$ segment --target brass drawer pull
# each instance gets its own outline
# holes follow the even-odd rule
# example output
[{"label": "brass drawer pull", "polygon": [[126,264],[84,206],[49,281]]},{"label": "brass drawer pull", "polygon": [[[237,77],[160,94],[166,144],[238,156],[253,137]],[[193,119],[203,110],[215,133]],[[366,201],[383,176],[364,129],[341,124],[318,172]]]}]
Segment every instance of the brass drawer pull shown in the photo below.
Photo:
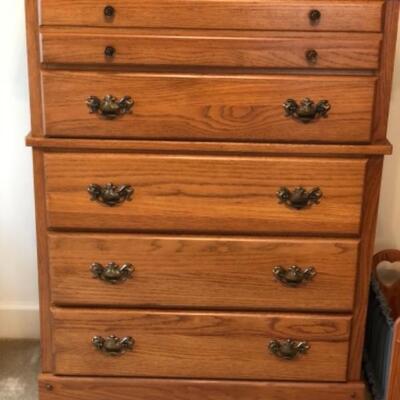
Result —
[{"label": "brass drawer pull", "polygon": [[322,100],[317,103],[308,98],[304,98],[299,105],[294,99],[288,99],[283,105],[286,115],[295,119],[303,123],[309,123],[322,117],[326,118],[328,116],[328,112],[331,110],[331,106],[327,100]]},{"label": "brass drawer pull", "polygon": [[268,346],[269,351],[277,357],[288,360],[292,360],[296,358],[300,355],[306,354],[310,350],[311,346],[305,341],[298,342],[291,339],[285,340],[271,340]]},{"label": "brass drawer pull", "polygon": [[123,203],[125,201],[131,201],[134,193],[134,189],[129,185],[122,185],[118,186],[111,183],[109,183],[104,186],[93,184],[89,185],[87,189],[92,201],[96,201],[98,202],[112,207],[113,206]]},{"label": "brass drawer pull", "polygon": [[305,56],[307,61],[311,64],[317,64],[319,55],[317,51],[315,49],[311,49],[311,50],[306,51]]},{"label": "brass drawer pull", "polygon": [[92,339],[92,343],[95,348],[100,351],[107,355],[114,356],[118,356],[123,354],[133,349],[134,343],[134,338],[130,337],[119,338],[113,335],[104,338],[100,336],[94,336]]},{"label": "brass drawer pull", "polygon": [[311,267],[306,268],[304,271],[298,266],[295,265],[288,268],[287,269],[281,266],[277,266],[273,268],[273,274],[276,279],[286,286],[293,287],[297,287],[310,281],[317,275],[315,268]]},{"label": "brass drawer pull", "polygon": [[93,263],[91,266],[91,271],[94,277],[108,283],[113,284],[121,283],[131,278],[134,271],[134,268],[132,264],[127,263],[120,266],[114,262],[110,262],[105,266],[99,263]]},{"label": "brass drawer pull", "polygon": [[104,16],[108,19],[113,18],[115,15],[115,8],[113,6],[107,5],[104,9]]},{"label": "brass drawer pull", "polygon": [[320,22],[322,15],[322,14],[318,9],[314,9],[309,12],[309,18],[311,23],[315,25],[316,24]]},{"label": "brass drawer pull", "polygon": [[313,205],[319,204],[323,194],[319,187],[314,188],[309,192],[302,187],[297,187],[292,191],[285,187],[281,187],[277,193],[277,198],[279,199],[279,203],[287,205],[290,208],[298,210],[309,208]]},{"label": "brass drawer pull", "polygon": [[91,96],[86,100],[86,104],[90,110],[90,113],[94,113],[98,114],[104,118],[112,120],[130,112],[134,104],[133,100],[130,96],[126,96],[118,100],[117,98],[112,95],[106,95],[102,100],[95,96]]}]

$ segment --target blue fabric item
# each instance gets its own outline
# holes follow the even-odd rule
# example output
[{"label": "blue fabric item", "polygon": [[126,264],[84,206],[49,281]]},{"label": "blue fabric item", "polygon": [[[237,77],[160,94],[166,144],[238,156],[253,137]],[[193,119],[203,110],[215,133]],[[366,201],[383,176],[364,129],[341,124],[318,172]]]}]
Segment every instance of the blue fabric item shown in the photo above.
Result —
[{"label": "blue fabric item", "polygon": [[391,356],[394,331],[394,321],[392,317],[390,308],[385,298],[380,289],[378,282],[373,278],[371,285],[369,304],[364,357],[364,367],[366,376],[375,400],[386,400]]}]

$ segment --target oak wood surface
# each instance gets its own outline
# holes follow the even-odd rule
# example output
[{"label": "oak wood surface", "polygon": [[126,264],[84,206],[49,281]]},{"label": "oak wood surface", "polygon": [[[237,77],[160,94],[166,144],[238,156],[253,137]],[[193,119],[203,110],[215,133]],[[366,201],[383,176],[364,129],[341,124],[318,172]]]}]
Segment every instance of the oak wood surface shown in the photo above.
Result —
[{"label": "oak wood surface", "polygon": [[[358,244],[356,240],[340,240],[272,238],[250,238],[124,235],[76,234],[60,234],[50,233],[49,238],[49,257],[51,276],[52,302],[59,305],[123,306],[187,308],[241,309],[335,311],[339,312],[352,311],[356,269]],[[93,278],[89,267],[95,262],[99,262],[104,266],[111,262],[116,262],[120,265],[131,262],[135,269],[132,279],[118,285],[112,285]],[[279,265],[286,268],[296,265],[304,269],[314,267],[317,272],[316,277],[308,283],[295,288],[285,286],[273,277],[272,269]]]},{"label": "oak wood surface", "polygon": [[[242,75],[237,76],[153,74],[142,74],[51,71],[43,71],[42,75],[44,103],[44,115],[46,135],[56,137],[84,137],[205,140],[222,140],[318,142],[366,142],[370,140],[375,79],[371,77],[333,77]],[[107,120],[96,114],[90,114],[85,100],[92,95],[101,99],[110,94],[117,97],[131,96],[135,102],[132,112],[114,120]],[[282,105],[290,98],[300,103],[306,96],[315,101],[328,100],[332,107],[328,117],[306,124],[287,116]]]},{"label": "oak wood surface", "polygon": [[[86,228],[100,230],[108,229],[146,231],[245,233],[253,234],[292,233],[358,234],[359,230],[366,160],[339,159],[275,158],[263,158],[168,156],[121,154],[69,154],[45,153],[45,168],[47,212],[47,220],[49,228]],[[133,199],[116,207],[110,207],[91,201],[86,188],[91,184],[105,185],[110,182],[119,185],[131,185],[135,190]],[[276,193],[282,186],[293,190],[298,186],[304,186],[308,191],[319,185],[324,195],[319,204],[303,210],[295,210],[279,203]]]},{"label": "oak wood surface", "polygon": [[37,0],[25,0],[26,37],[28,64],[29,84],[30,106],[31,111],[30,115],[31,127],[33,135],[38,136],[43,135],[42,117],[41,90],[40,61],[38,15]]},{"label": "oak wood surface", "polygon": [[[60,375],[119,376],[201,378],[288,380],[297,381],[346,381],[348,343],[351,317],[342,316],[248,313],[182,312],[170,311],[166,312],[144,311],[75,309],[57,309],[53,310],[54,326],[54,352],[55,374]],[[94,348],[91,342],[92,336],[102,336],[115,335],[119,337],[132,336],[135,341],[134,349],[118,357],[111,357]],[[272,339],[290,339],[308,342],[311,347],[308,353],[291,361],[280,359],[268,351],[268,344]]]},{"label": "oak wood surface", "polygon": [[[154,0],[138,1],[113,0],[112,4],[116,10],[114,18],[108,19],[104,17],[104,8],[106,4],[93,0],[41,0],[41,24],[46,25],[107,26],[113,26],[179,28],[220,29],[288,30],[309,31],[362,31],[377,32],[382,30],[382,9],[384,2],[380,0],[272,0],[266,1],[260,0],[164,0],[162,2]],[[312,9],[319,9],[321,14],[320,22],[316,24],[310,23],[309,14]]]},{"label": "oak wood surface", "polygon": [[364,348],[366,317],[367,318],[368,303],[371,275],[378,209],[383,161],[383,157],[375,156],[368,159],[367,171],[365,179],[366,185],[364,194],[363,205],[361,233],[361,240],[359,256],[358,279],[356,288],[355,305],[353,315],[353,319],[349,363],[348,377],[350,381],[357,381],[362,378],[362,360]]},{"label": "oak wood surface", "polygon": [[83,151],[145,153],[190,154],[195,154],[254,155],[281,155],[330,156],[338,157],[349,156],[384,155],[391,155],[393,149],[391,144],[387,140],[371,145],[340,145],[274,143],[223,142],[165,141],[138,140],[130,141],[115,140],[77,139],[72,140],[60,138],[40,138],[29,135],[26,138],[26,144],[31,147],[50,151],[72,151],[76,152]]},{"label": "oak wood surface", "polygon": [[35,205],[36,227],[37,260],[40,310],[40,332],[41,340],[40,344],[41,356],[41,372],[51,372],[53,367],[53,359],[51,350],[53,333],[50,312],[50,286],[49,277],[50,271],[48,261],[48,250],[46,218],[45,191],[44,166],[43,152],[33,148],[33,163],[34,183]]},{"label": "oak wood surface", "polygon": [[[136,327],[137,318],[118,318],[128,310],[76,309],[55,309],[57,327],[64,336],[53,343],[47,246],[62,237],[59,251],[84,260],[74,238],[86,237],[89,257],[103,236],[111,239],[98,250],[107,256],[119,240],[134,241],[141,252],[119,246],[120,254],[144,254],[150,236],[165,244],[166,235],[139,233],[160,230],[160,214],[169,245],[186,240],[192,244],[183,248],[195,258],[196,244],[211,241],[238,243],[236,263],[245,263],[243,242],[268,244],[273,240],[305,242],[295,256],[307,253],[307,243],[321,243],[315,254],[322,259],[322,243],[350,243],[356,240],[311,238],[271,238],[278,232],[287,235],[356,236],[361,238],[353,317],[243,312],[168,312],[132,311],[130,315],[141,315],[139,330],[155,346],[147,353],[137,346],[134,350],[154,363],[144,365],[149,377],[158,361],[158,348],[165,345],[161,360],[169,358],[182,376],[215,373],[215,377],[242,372],[250,380],[266,374],[277,374],[267,379],[302,380],[298,383],[99,378],[65,378],[46,375],[41,378],[40,400],[129,400],[164,400],[175,399],[272,400],[363,400],[364,388],[360,382],[364,329],[383,154],[391,154],[391,146],[385,141],[392,79],[399,0],[190,0],[140,1],[112,0],[117,12],[114,20],[103,19],[104,4],[95,0],[26,0],[32,129],[28,144],[34,147],[42,343],[42,371],[53,372],[53,356],[59,361],[60,353],[51,354],[57,345],[73,361],[57,368],[79,368],[82,361],[88,375],[103,368],[104,359],[94,362],[87,347],[83,353],[72,348],[92,326],[105,328],[111,334],[114,328]],[[297,335],[305,324],[325,341],[316,341],[323,358],[304,367],[306,357],[291,364],[279,363],[277,368],[262,368],[245,346],[255,349],[265,329]],[[273,98],[281,108],[281,93],[297,99],[334,93],[335,104],[328,118],[306,127],[295,123],[282,125],[281,114],[260,100]],[[140,192],[146,189],[146,205],[136,193],[132,202],[114,210],[114,214],[84,198],[88,177],[104,180],[138,178]],[[274,193],[283,176],[291,184],[313,185],[322,179],[328,194],[319,205],[293,218],[286,208],[274,212],[272,221],[263,215],[274,210]],[[122,97],[127,87],[136,101],[133,114],[108,125],[81,109],[88,95],[106,95],[100,89]],[[44,138],[42,102],[38,31],[51,40],[51,58],[43,65],[44,91],[52,95],[43,100],[52,112],[53,138]],[[242,359],[238,368],[215,355],[222,349],[214,344],[228,336],[219,334],[224,330],[238,335],[225,354],[230,357],[239,348]],[[167,352],[183,338],[192,343],[208,340],[208,354],[201,345],[183,352],[183,360]],[[99,53],[107,36],[115,40],[118,53],[114,62],[102,63]],[[321,58],[316,66],[301,66],[304,44],[316,46]],[[348,287],[353,269],[343,269],[347,277],[343,286],[332,286],[323,297],[315,295],[320,304],[329,302],[331,294]],[[285,168],[272,167],[261,155],[312,156],[305,159],[278,157]],[[46,228],[68,230],[90,230],[98,233],[52,233],[48,244]],[[311,25],[307,14],[316,7],[323,13],[319,24]],[[394,383],[390,400],[396,400],[400,392],[395,368],[390,376]],[[176,326],[175,321],[164,324],[164,315],[191,315]],[[184,332],[166,344],[159,341],[167,330]],[[238,234],[230,237],[188,236],[193,232]],[[224,314],[223,323],[201,325],[201,331],[192,327],[216,317]],[[176,267],[180,254],[163,245],[160,249],[167,252]],[[330,343],[332,331],[319,334],[326,326],[337,328],[341,336]],[[312,380],[335,380],[351,384],[303,383],[312,376]],[[154,314],[163,330],[152,336],[147,333],[153,327]],[[152,116],[150,130],[159,127],[159,133],[148,134],[142,125]],[[335,301],[338,308],[352,294],[349,289]],[[268,254],[246,268],[255,268],[272,256]],[[216,282],[211,282],[200,295],[210,303],[215,298],[203,296]],[[375,56],[380,40],[382,44],[378,72]],[[131,376],[138,366],[123,359]],[[109,230],[137,232],[133,235],[104,233]],[[177,236],[176,218],[187,235]],[[169,162],[173,158],[186,160],[183,166]],[[246,298],[252,311],[253,289]],[[37,26],[38,7],[41,11],[42,28]],[[139,214],[132,213],[133,205],[142,204]],[[399,344],[393,354],[393,362],[397,364]],[[251,280],[247,274],[240,286],[248,285]],[[215,369],[210,372],[205,362],[211,360]],[[215,53],[201,53],[201,45]],[[145,113],[137,113],[145,99]],[[65,68],[87,72],[56,71]],[[370,156],[366,173],[364,156]],[[332,276],[334,269],[327,267],[326,274]],[[231,256],[223,253],[220,257],[228,261]],[[264,340],[261,354],[267,355]],[[273,295],[262,292],[259,299]],[[67,271],[66,258],[60,264]],[[117,377],[119,367],[112,366]]]},{"label": "oak wood surface", "polygon": [[365,386],[361,383],[342,384],[298,383],[288,383],[229,381],[181,380],[159,379],[77,378],[57,377],[49,375],[41,375],[39,387],[41,400],[108,400],[112,399],[117,400],[169,400],[173,399],[180,400],[307,400],[365,400]]},{"label": "oak wood surface", "polygon": [[[321,34],[300,34],[296,37],[280,37],[264,35],[264,37],[232,37],[223,33],[210,37],[203,35],[171,35],[110,34],[109,30],[104,29],[100,34],[65,31],[47,32],[41,35],[41,59],[43,63],[68,64],[127,65],[207,66],[230,67],[337,69],[378,69],[381,38],[377,35],[374,39],[367,35],[363,40],[358,34],[355,39],[349,34],[334,38]],[[312,49],[318,52],[317,63],[309,62],[305,54]],[[105,49],[111,45],[115,50],[114,57],[105,57]]]},{"label": "oak wood surface", "polygon": [[388,0],[385,2],[384,13],[384,38],[382,46],[380,59],[381,63],[380,69],[378,74],[379,80],[377,85],[374,124],[375,140],[379,141],[387,136],[388,118],[389,113],[392,88],[394,67],[399,16],[400,2],[399,0]]}]

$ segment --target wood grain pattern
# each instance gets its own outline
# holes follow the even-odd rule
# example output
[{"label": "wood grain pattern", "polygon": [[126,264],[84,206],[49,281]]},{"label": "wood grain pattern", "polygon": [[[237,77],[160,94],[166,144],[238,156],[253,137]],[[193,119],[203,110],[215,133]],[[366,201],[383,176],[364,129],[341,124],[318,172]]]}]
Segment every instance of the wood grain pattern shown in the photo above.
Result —
[{"label": "wood grain pattern", "polygon": [[359,256],[359,263],[358,280],[356,289],[355,304],[353,319],[349,363],[348,377],[349,381],[357,381],[362,379],[362,360],[364,348],[365,333],[365,329],[368,307],[368,303],[374,247],[381,180],[383,161],[383,157],[376,156],[369,159],[365,181],[366,183],[364,195],[361,234],[361,242]]},{"label": "wood grain pattern", "polygon": [[[47,208],[48,226],[52,228],[86,228],[99,230],[110,229],[146,231],[205,232],[268,233],[337,233],[358,234],[359,228],[366,160],[336,159],[210,157],[168,156],[121,154],[61,154],[45,153],[47,196]],[[108,207],[90,201],[86,188],[93,183],[103,185],[109,182],[132,185],[135,189],[134,199],[117,207]],[[309,190],[319,185],[325,196],[318,205],[305,210],[297,211],[278,203],[276,192],[285,185],[292,190],[300,184]]]},{"label": "wood grain pattern", "polygon": [[[303,381],[346,381],[348,342],[351,318],[343,316],[314,316],[308,315],[217,313],[132,311],[80,309],[73,310],[61,309],[53,309],[54,327],[54,339],[55,373],[63,375],[119,376],[201,378],[286,380]],[[106,336],[112,334],[120,337],[131,336],[136,340],[133,350],[118,358],[106,356],[91,345],[91,338],[96,335]],[[269,353],[267,347],[270,340],[290,338],[309,341],[311,348],[307,354],[289,362]]]},{"label": "wood grain pattern", "polygon": [[[183,380],[157,379],[80,378],[55,377],[48,375],[41,375],[39,388],[41,400],[108,400],[112,399],[117,400],[169,400],[173,399],[178,400],[273,400],[324,400],[365,400],[365,386],[361,383],[341,384],[295,383],[227,381]],[[51,385],[51,390],[47,389],[47,385]]]},{"label": "wood grain pattern", "polygon": [[30,116],[32,136],[43,136],[43,130],[41,112],[42,112],[41,95],[40,59],[38,24],[38,9],[36,0],[25,0],[26,35],[28,62],[29,84],[30,106],[31,111]]},{"label": "wood grain pattern", "polygon": [[132,141],[113,140],[79,139],[74,140],[58,138],[40,138],[29,135],[26,138],[26,144],[31,147],[45,150],[56,151],[77,152],[81,151],[147,153],[187,154],[218,155],[285,155],[310,156],[328,156],[333,157],[379,155],[392,155],[393,147],[387,140],[371,145],[346,145],[340,144],[336,145],[310,144],[272,143],[217,142],[169,141],[136,140]]},{"label": "wood grain pattern", "polygon": [[[27,142],[34,148],[42,342],[42,370],[48,373],[77,374],[83,377],[41,376],[40,400],[150,400],[321,400],[363,400],[365,393],[360,377],[366,309],[383,154],[392,153],[386,135],[399,7],[400,0],[177,0],[110,1],[117,11],[114,19],[104,19],[104,3],[93,0],[25,0],[32,118],[32,132]],[[294,263],[321,262],[315,284],[290,292],[264,276],[270,264],[291,256]],[[88,277],[88,265],[96,255],[104,263],[115,256],[135,259],[135,279],[111,289]],[[287,98],[301,98],[328,99],[333,105],[329,118],[305,126],[283,117],[282,104]],[[84,102],[89,95],[131,95],[136,101],[133,113],[111,123],[89,114]],[[325,195],[320,205],[298,213],[278,205],[274,194],[280,185],[313,187],[320,185]],[[86,189],[89,182],[104,183],[131,183],[136,189],[133,201],[112,209],[90,202]],[[132,334],[137,341],[133,352],[111,361],[90,346],[93,334]],[[265,347],[273,336],[312,341],[311,353],[291,363],[272,358]],[[304,50],[316,48],[321,56],[315,67],[304,63]],[[118,54],[113,62],[104,62],[104,45],[115,45]],[[391,370],[392,400],[399,398],[398,371]],[[320,23],[312,25],[308,16],[311,9],[321,10]],[[50,314],[50,303],[93,308],[54,308]],[[39,58],[39,33],[43,41],[43,67]],[[391,360],[397,365],[400,357],[398,343]],[[169,379],[173,377],[228,380]],[[136,310],[108,308],[135,306]],[[358,251],[358,272],[354,268]],[[333,312],[326,316],[313,312]]]},{"label": "wood grain pattern", "polygon": [[[41,35],[42,63],[62,64],[128,65],[205,66],[217,67],[278,68],[347,69],[375,69],[379,67],[380,37],[376,36],[373,40],[369,35],[363,41],[359,36],[355,39],[349,34],[334,38],[321,34],[300,34],[296,37],[279,37],[266,35],[262,37],[230,37],[223,33],[214,37],[185,35],[168,35],[110,34],[109,30],[104,30],[98,34],[66,31],[47,32]],[[305,54],[311,49],[318,51],[318,60],[315,64],[308,61]],[[104,51],[107,46],[111,46],[117,51],[112,58],[105,57]]]},{"label": "wood grain pattern", "polygon": [[378,74],[379,78],[376,95],[376,100],[375,115],[374,119],[375,123],[374,128],[375,136],[375,140],[378,141],[386,137],[387,134],[388,120],[390,105],[394,67],[399,16],[400,2],[399,0],[388,0],[385,2],[384,17],[384,37],[381,54],[381,67]]},{"label": "wood grain pattern", "polygon": [[[112,4],[116,10],[115,18],[106,21],[103,11],[105,4],[96,0],[41,0],[41,24],[46,25],[112,26],[181,28],[216,29],[291,30],[305,31],[362,31],[377,32],[382,29],[382,12],[383,0],[301,0],[271,0],[267,2],[263,0],[165,0],[161,2],[156,0],[149,0],[138,2],[128,2],[124,0],[113,0]],[[317,7],[323,14],[320,23],[315,25],[310,23],[309,12]]]},{"label": "wood grain pattern", "polygon": [[[46,71],[42,73],[44,92],[44,115],[47,136],[136,138],[202,140],[222,140],[318,142],[366,142],[370,140],[375,79],[371,77],[332,77],[242,75],[236,76],[152,74],[132,74],[84,72]],[[103,99],[108,93],[117,97],[130,96],[136,101],[132,113],[113,120],[106,120],[95,114],[90,114],[85,100],[91,95]],[[282,103],[291,98],[301,102],[307,96],[315,101],[328,100],[332,107],[328,117],[306,124],[285,115]]]},{"label": "wood grain pattern", "polygon": [[[50,233],[49,238],[50,267],[52,278],[51,286],[53,303],[60,305],[123,306],[148,307],[236,309],[249,309],[347,312],[352,311],[357,257],[357,241],[351,240],[236,238],[149,236],[138,235],[56,234]],[[112,261],[121,264],[129,262],[135,266],[133,278],[120,285],[111,285],[93,278],[89,268],[94,261],[105,265]],[[313,281],[296,288],[284,286],[273,278],[272,269],[280,264],[286,268],[296,264],[304,269],[313,266],[318,273]]]},{"label": "wood grain pattern", "polygon": [[44,166],[43,153],[39,150],[33,149],[33,166],[35,190],[35,205],[36,227],[37,256],[38,280],[39,287],[40,319],[40,328],[41,344],[40,342],[41,358],[41,372],[51,372],[53,367],[53,359],[51,350],[52,342],[52,326],[50,312],[50,271],[48,263],[48,250],[46,218],[45,191]]}]

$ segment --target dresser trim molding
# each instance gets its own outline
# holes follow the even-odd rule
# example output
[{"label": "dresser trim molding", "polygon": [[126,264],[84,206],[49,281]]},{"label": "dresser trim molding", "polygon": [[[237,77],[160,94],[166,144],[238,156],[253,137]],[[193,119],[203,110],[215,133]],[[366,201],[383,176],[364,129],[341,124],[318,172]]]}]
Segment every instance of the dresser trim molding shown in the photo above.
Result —
[{"label": "dresser trim molding", "polygon": [[224,154],[228,155],[237,154],[249,154],[253,155],[270,154],[330,156],[354,156],[377,155],[388,155],[392,154],[392,146],[389,141],[385,140],[372,145],[367,145],[297,144],[275,143],[215,142],[179,141],[124,140],[65,139],[61,138],[56,139],[39,137],[32,133],[26,137],[26,144],[31,147],[45,150],[68,151],[84,151],[91,150],[99,152],[105,151],[110,152],[142,152],[178,154]]}]

